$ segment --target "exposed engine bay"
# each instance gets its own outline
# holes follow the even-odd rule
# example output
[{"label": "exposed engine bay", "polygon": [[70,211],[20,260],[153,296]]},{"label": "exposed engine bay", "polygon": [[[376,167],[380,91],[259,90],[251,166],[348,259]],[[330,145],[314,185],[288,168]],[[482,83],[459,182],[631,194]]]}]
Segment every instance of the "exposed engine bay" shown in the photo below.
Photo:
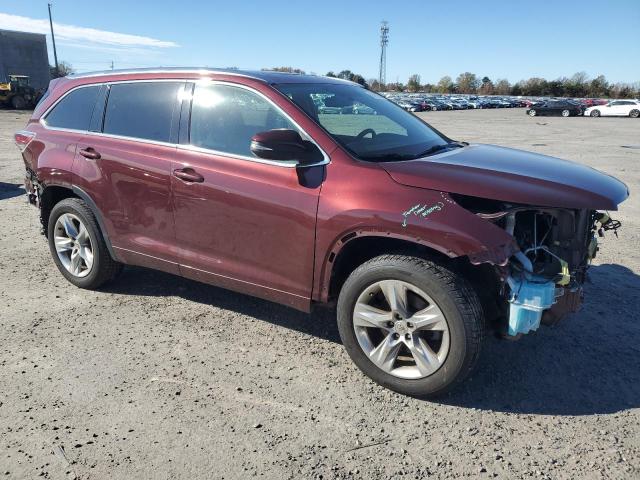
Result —
[{"label": "exposed engine bay", "polygon": [[606,231],[613,231],[616,236],[621,224],[606,213],[593,210],[540,207],[507,204],[500,202],[475,199],[472,205],[469,197],[457,196],[456,201],[483,218],[501,227],[514,238],[520,250],[514,255],[506,266],[497,268],[501,270],[499,277],[504,281],[500,293],[506,310],[501,317],[508,319],[503,332],[509,337],[516,337],[537,329],[541,323],[554,324],[569,313],[578,311],[582,302],[582,289],[590,263],[598,251],[598,237],[603,237]]}]

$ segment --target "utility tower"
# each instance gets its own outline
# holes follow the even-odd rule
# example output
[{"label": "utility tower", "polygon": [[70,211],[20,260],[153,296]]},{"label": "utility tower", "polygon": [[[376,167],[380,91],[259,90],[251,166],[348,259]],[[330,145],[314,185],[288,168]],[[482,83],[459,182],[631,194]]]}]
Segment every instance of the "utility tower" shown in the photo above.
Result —
[{"label": "utility tower", "polygon": [[382,21],[380,29],[380,43],[381,49],[379,69],[379,82],[381,86],[386,85],[386,51],[388,43],[389,26],[387,21]]}]

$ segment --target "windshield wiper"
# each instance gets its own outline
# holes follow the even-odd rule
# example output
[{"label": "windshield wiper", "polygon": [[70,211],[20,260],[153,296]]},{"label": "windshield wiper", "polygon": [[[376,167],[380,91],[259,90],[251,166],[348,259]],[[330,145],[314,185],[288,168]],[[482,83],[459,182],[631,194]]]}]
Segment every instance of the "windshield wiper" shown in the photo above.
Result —
[{"label": "windshield wiper", "polygon": [[415,159],[435,154],[436,153],[453,148],[462,148],[468,144],[461,142],[452,142],[442,145],[435,145],[431,147],[425,151],[413,157]]},{"label": "windshield wiper", "polygon": [[409,154],[388,153],[384,153],[358,157],[363,160],[392,161],[413,160],[434,154],[446,150],[454,148],[461,148],[468,145],[466,142],[451,142],[446,144],[433,146],[417,155]]},{"label": "windshield wiper", "polygon": [[413,155],[404,155],[396,153],[386,153],[384,154],[379,154],[364,156],[361,155],[359,158],[363,160],[374,160],[387,161],[410,160],[416,157]]}]

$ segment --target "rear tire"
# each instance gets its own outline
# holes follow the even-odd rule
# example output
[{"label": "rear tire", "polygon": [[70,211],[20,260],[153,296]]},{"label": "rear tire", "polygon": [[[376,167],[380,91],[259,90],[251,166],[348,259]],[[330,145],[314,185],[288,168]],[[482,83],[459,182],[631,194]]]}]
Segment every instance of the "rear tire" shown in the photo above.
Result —
[{"label": "rear tire", "polygon": [[566,109],[562,111],[561,114],[564,117],[569,117],[571,113],[569,110]]},{"label": "rear tire", "polygon": [[634,109],[630,111],[629,116],[632,118],[636,118],[640,117],[640,110],[636,109]]},{"label": "rear tire", "polygon": [[[55,263],[62,275],[72,284],[82,289],[96,289],[116,277],[123,265],[115,261],[110,254],[94,215],[85,202],[77,198],[68,198],[62,200],[53,207],[48,222],[48,241],[51,253]],[[75,252],[76,257],[80,256],[80,267],[74,270],[72,256]],[[84,249],[78,246],[81,242],[79,232],[86,232],[84,236],[86,240]],[[65,228],[66,220],[72,220],[69,229]]]},{"label": "rear tire", "polygon": [[[440,395],[459,384],[471,373],[479,357],[484,331],[484,316],[477,296],[466,280],[443,266],[424,259],[402,255],[384,255],[369,260],[351,273],[340,292],[337,309],[338,328],[345,349],[359,369],[381,386],[403,394],[425,398]],[[393,307],[389,292],[403,292],[405,300],[395,302],[398,308]],[[375,325],[369,325],[367,316],[371,311]],[[428,316],[427,311],[437,313]]]}]

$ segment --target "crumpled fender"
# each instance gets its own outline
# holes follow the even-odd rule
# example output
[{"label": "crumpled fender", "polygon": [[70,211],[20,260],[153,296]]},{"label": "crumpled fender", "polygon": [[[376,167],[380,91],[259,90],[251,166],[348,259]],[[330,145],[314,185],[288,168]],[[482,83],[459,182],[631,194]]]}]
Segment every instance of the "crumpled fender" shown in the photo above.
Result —
[{"label": "crumpled fender", "polygon": [[[318,223],[313,298],[325,302],[328,298],[333,265],[343,247],[362,236],[373,236],[399,239],[425,246],[452,258],[466,256],[474,264],[488,263],[504,266],[512,255],[519,250],[514,238],[503,229],[465,209],[459,205],[445,192],[401,186],[386,176],[376,176],[372,172],[370,181],[351,182],[348,186],[349,191],[323,189],[318,210]],[[375,193],[367,188],[375,184]]]}]

